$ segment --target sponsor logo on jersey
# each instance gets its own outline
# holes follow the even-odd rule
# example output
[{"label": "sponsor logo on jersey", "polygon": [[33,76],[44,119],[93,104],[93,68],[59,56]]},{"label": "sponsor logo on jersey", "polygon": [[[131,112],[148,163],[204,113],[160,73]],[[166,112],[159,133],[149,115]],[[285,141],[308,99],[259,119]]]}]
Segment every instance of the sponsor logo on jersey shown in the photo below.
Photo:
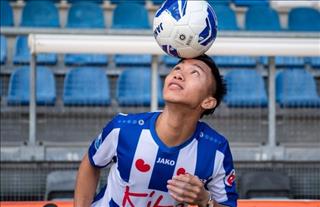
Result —
[{"label": "sponsor logo on jersey", "polygon": [[234,168],[229,174],[229,176],[228,174],[225,178],[225,184],[228,186],[232,186],[232,185],[234,182],[236,178],[235,172]]},{"label": "sponsor logo on jersey", "polygon": [[175,161],[173,160],[162,158],[160,157],[158,158],[156,163],[168,165],[173,166],[175,165]]}]

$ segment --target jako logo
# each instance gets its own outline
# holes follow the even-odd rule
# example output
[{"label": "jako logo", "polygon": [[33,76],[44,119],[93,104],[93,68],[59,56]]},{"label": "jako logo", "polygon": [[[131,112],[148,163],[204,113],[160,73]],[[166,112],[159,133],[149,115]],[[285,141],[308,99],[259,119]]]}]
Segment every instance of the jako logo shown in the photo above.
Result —
[{"label": "jako logo", "polygon": [[160,23],[156,28],[154,31],[154,36],[157,37],[161,32],[162,31],[163,31],[162,23]]},{"label": "jako logo", "polygon": [[173,166],[175,165],[175,161],[173,160],[162,158],[159,157],[156,163],[168,165]]}]

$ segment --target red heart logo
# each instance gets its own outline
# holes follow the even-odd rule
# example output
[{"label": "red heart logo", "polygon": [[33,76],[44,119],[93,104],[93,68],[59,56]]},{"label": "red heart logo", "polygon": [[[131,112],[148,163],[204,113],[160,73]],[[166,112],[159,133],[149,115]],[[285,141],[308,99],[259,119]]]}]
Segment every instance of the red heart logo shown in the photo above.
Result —
[{"label": "red heart logo", "polygon": [[142,172],[146,172],[150,170],[151,166],[150,168],[150,165],[146,164],[145,163],[143,159],[138,159],[135,163],[136,168],[140,171]]},{"label": "red heart logo", "polygon": [[182,174],[186,174],[186,172],[184,168],[180,168],[178,169],[176,174],[178,175]]}]

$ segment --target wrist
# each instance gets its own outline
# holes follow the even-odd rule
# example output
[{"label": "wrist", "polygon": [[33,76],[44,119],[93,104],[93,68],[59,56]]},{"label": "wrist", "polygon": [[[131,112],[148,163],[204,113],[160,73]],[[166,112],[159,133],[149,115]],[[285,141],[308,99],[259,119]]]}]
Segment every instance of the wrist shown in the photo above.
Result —
[{"label": "wrist", "polygon": [[211,194],[207,191],[206,192],[206,199],[205,199],[197,206],[200,207],[214,207],[214,203],[215,204]]}]

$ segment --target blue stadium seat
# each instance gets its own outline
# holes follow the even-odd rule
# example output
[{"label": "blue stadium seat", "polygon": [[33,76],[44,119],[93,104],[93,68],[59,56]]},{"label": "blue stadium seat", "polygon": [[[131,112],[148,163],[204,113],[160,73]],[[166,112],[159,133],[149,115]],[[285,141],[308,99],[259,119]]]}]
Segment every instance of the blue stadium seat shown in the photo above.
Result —
[{"label": "blue stadium seat", "polygon": [[[118,4],[113,13],[113,18],[112,29],[150,29],[147,11],[143,5],[134,3],[122,3]],[[151,66],[151,55],[147,54],[145,55],[115,55],[114,61],[117,66]]]},{"label": "blue stadium seat", "polygon": [[59,17],[58,10],[52,1],[28,1],[23,9],[21,25],[19,26],[26,27],[49,27],[56,28],[60,27]]},{"label": "blue stadium seat", "polygon": [[80,2],[89,2],[98,4],[102,4],[103,2],[103,0],[67,0],[68,2],[68,3],[72,4]]},{"label": "blue stadium seat", "polygon": [[154,5],[158,5],[162,4],[165,0],[152,0],[152,1]]},{"label": "blue stadium seat", "polygon": [[320,12],[315,9],[311,8],[305,8],[299,7],[301,8],[295,8],[290,11],[288,17],[288,29],[291,31],[304,31],[302,32],[314,31],[312,32],[320,31],[320,20],[319,22],[320,16]]},{"label": "blue stadium seat", "polygon": [[[17,36],[16,42],[14,55],[13,58],[13,63],[16,64],[29,64],[30,62],[31,57],[28,46],[27,40],[27,36]],[[38,54],[37,57],[37,64],[40,64],[53,65],[57,63],[57,55],[55,54],[49,53],[47,54]]]},{"label": "blue stadium seat", "polygon": [[[123,71],[120,76],[117,83],[117,90],[116,92],[117,100],[120,106],[149,106],[151,102],[151,68],[131,68]],[[160,106],[164,104],[162,97],[162,83],[160,77],[158,77],[158,102]]]},{"label": "blue stadium seat", "polygon": [[4,36],[2,34],[0,37],[0,48],[1,46],[0,55],[0,64],[5,64],[7,57],[7,42]]},{"label": "blue stadium seat", "polygon": [[[99,5],[91,2],[81,1],[81,2],[73,4],[70,9],[68,14],[68,18],[66,28],[81,28],[86,29],[93,28],[91,29],[97,28],[101,29],[105,28],[105,25],[103,12]],[[64,58],[65,65],[99,65],[99,66],[108,64],[108,59],[107,55],[95,54],[66,54]]]},{"label": "blue stadium seat", "polygon": [[255,67],[257,62],[255,57],[243,56],[214,56],[213,58],[216,64],[221,67]]},{"label": "blue stadium seat", "polygon": [[10,26],[8,27],[14,26],[13,13],[13,11],[8,1],[6,0],[1,0],[0,3],[0,25],[1,27],[6,26]]},{"label": "blue stadium seat", "polygon": [[256,70],[242,69],[236,69],[231,71],[226,74],[225,78],[227,85],[227,93],[223,101],[230,107],[267,107],[267,97],[264,82],[262,77]]},{"label": "blue stadium seat", "polygon": [[[127,0],[111,0],[109,1],[113,4],[120,4],[125,3],[126,5],[129,1]],[[130,0],[130,4],[131,3],[136,3],[144,5],[145,4],[145,0]],[[158,0],[160,1],[162,1],[160,0]],[[163,1],[165,0],[162,0]]]},{"label": "blue stadium seat", "polygon": [[163,55],[165,56],[162,56],[162,60],[164,64],[168,67],[171,67],[176,65],[180,59],[178,58],[167,55]]},{"label": "blue stadium seat", "polygon": [[80,67],[71,70],[66,76],[64,82],[64,86],[63,97],[64,105],[69,106],[104,106],[109,105],[111,100],[110,97],[109,82],[106,76],[105,71],[99,68]]},{"label": "blue stadium seat", "polygon": [[305,70],[297,69],[288,69],[278,73],[276,77],[276,99],[278,103],[279,103],[281,107],[320,107],[320,98],[317,93],[316,83],[313,77],[310,73]]},{"label": "blue stadium seat", "polygon": [[[231,10],[229,6],[225,5],[213,5],[213,7],[216,13],[219,23],[219,30],[228,30],[235,31],[239,30],[239,28],[237,24],[235,12]],[[218,65],[222,67],[255,67],[256,65],[256,59],[252,57],[244,56],[215,56],[214,59],[217,64]]]},{"label": "blue stadium seat", "polygon": [[[8,101],[8,105],[29,105],[29,82],[30,70],[28,66],[24,66],[15,70],[12,74],[10,78],[7,101]],[[45,67],[36,67],[37,72],[36,95],[36,101],[38,105],[54,105],[56,98],[56,89],[54,76],[51,70]]]},{"label": "blue stadium seat", "polygon": [[310,57],[310,62],[312,67],[315,68],[320,69],[320,57]]},{"label": "blue stadium seat", "polygon": [[251,6],[247,11],[245,17],[245,24],[246,30],[253,31],[281,31],[281,28],[278,13],[273,9],[268,6]]},{"label": "blue stadium seat", "polygon": [[269,0],[233,0],[233,3],[237,6],[249,6],[264,5],[269,5]]},{"label": "blue stadium seat", "polygon": [[224,5],[229,6],[229,5],[231,2],[231,0],[208,0],[208,3],[214,7],[216,5]]},{"label": "blue stadium seat", "polygon": [[219,22],[217,23],[219,24],[218,26],[219,30],[239,30],[237,23],[236,18],[235,12],[227,5],[216,5],[213,3],[211,3],[217,16]]},{"label": "blue stadium seat", "polygon": [[[302,57],[284,56],[276,56],[275,59],[275,63],[277,67],[281,68],[286,67],[303,68],[305,64],[305,59]],[[261,58],[260,62],[264,65],[268,65],[268,58],[266,57],[261,57]]]}]

